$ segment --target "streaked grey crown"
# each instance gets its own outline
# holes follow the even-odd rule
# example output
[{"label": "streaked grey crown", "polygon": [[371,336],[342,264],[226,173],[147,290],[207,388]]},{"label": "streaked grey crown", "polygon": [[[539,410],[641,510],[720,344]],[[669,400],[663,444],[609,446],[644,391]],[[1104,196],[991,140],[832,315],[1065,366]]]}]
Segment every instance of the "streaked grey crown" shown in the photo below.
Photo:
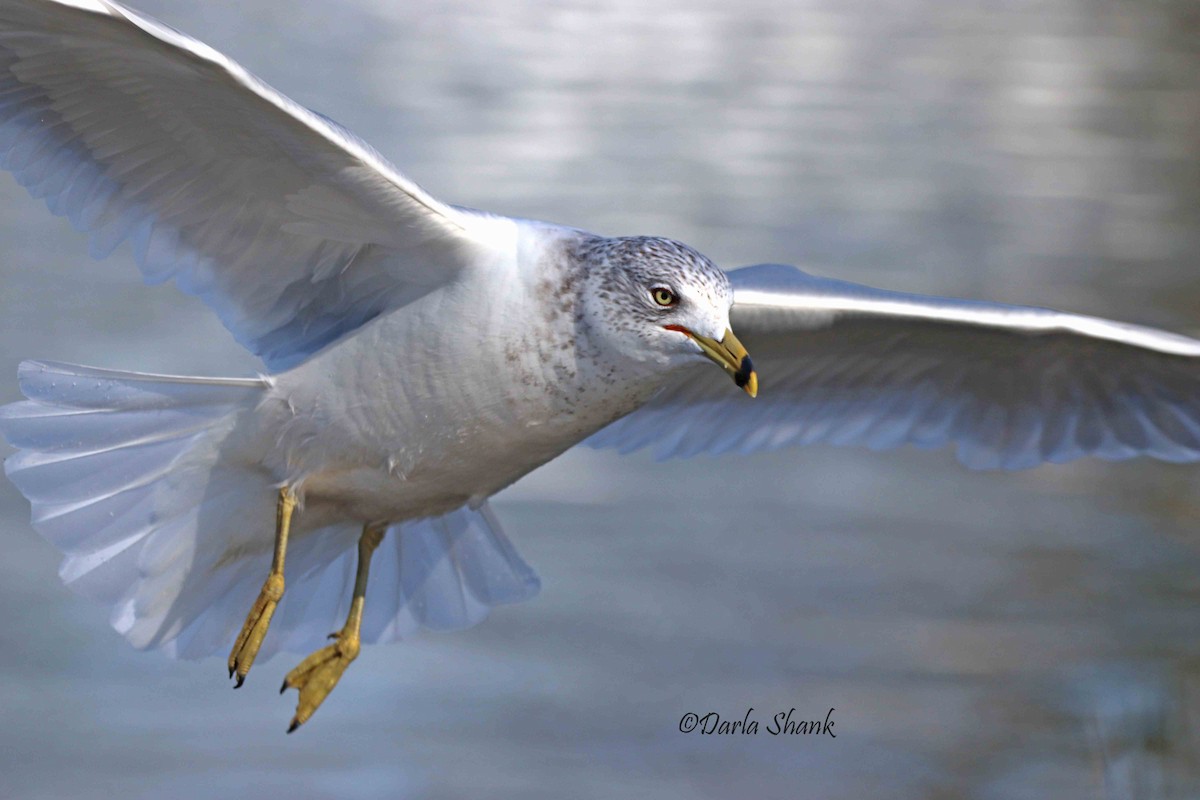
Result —
[{"label": "streaked grey crown", "polygon": [[688,245],[668,238],[648,236],[592,238],[582,246],[580,254],[589,265],[591,273],[600,273],[592,283],[600,297],[630,313],[630,322],[653,318],[662,310],[654,308],[646,292],[647,288],[663,286],[679,296],[681,310],[687,303],[702,299],[718,307],[732,304],[732,288],[726,274],[704,255]]}]

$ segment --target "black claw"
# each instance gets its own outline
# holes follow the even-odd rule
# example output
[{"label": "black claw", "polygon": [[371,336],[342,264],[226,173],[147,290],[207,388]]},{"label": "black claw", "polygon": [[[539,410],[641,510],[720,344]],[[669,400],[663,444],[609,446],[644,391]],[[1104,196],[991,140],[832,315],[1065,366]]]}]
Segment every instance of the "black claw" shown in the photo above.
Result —
[{"label": "black claw", "polygon": [[298,728],[300,724],[297,720],[293,720],[287,730],[287,734],[291,734]]},{"label": "black claw", "polygon": [[234,687],[235,689],[240,688],[243,684],[245,680],[245,675],[240,675],[240,673],[237,677],[236,683]]},{"label": "black claw", "polygon": [[282,696],[288,688],[288,684],[286,680],[287,679],[285,679],[281,686],[279,692]]},{"label": "black claw", "polygon": [[232,679],[234,675],[235,671],[235,666],[230,666],[229,669],[229,678]]}]

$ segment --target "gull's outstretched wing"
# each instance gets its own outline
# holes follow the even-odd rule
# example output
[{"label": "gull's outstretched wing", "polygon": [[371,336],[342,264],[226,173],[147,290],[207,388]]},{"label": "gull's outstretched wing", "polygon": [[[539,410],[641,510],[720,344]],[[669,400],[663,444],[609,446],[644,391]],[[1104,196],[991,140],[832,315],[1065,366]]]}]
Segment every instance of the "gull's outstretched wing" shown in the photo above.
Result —
[{"label": "gull's outstretched wing", "polygon": [[102,258],[128,237],[148,281],[173,280],[211,305],[238,340],[275,369],[288,366],[381,313],[445,283],[461,268],[510,257],[516,230],[513,221],[448,206],[427,195],[370,147],[337,124],[292,102],[207,45],[109,0],[1,0],[0,5],[0,163],[49,208],[90,233],[92,254]]},{"label": "gull's outstretched wing", "polygon": [[730,272],[736,296],[730,323],[756,363],[760,380],[759,397],[753,401],[734,389],[720,370],[700,366],[635,412],[593,436],[587,444],[629,451],[652,445],[660,457],[731,451],[743,452],[817,442],[882,449],[907,444],[931,448],[955,442],[960,460],[974,468],[1025,468],[1045,461],[1062,462],[1088,455],[1117,460],[1143,454],[1170,461],[1200,460],[1200,341],[1148,328],[1048,310],[896,293],[808,275],[793,267],[767,264]]}]

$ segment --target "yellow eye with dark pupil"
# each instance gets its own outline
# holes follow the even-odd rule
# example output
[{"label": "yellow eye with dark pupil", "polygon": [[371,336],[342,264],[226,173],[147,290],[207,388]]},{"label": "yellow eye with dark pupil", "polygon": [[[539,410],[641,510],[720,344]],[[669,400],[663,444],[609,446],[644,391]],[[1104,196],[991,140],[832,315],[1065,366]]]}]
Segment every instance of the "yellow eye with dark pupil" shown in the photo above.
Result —
[{"label": "yellow eye with dark pupil", "polygon": [[660,287],[652,290],[652,296],[656,303],[662,306],[671,306],[677,303],[677,298],[675,294],[668,289]]}]

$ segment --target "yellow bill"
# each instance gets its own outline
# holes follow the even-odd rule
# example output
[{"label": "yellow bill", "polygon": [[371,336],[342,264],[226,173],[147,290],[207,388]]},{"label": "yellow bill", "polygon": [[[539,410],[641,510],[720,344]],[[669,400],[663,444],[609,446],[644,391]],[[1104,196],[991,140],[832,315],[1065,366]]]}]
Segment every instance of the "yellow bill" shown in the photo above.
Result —
[{"label": "yellow bill", "polygon": [[756,397],[758,386],[757,375],[748,352],[731,330],[727,329],[723,337],[720,341],[697,334],[681,326],[669,325],[668,329],[677,331],[686,335],[698,344],[703,352],[729,374],[737,386],[741,388],[752,397]]}]

